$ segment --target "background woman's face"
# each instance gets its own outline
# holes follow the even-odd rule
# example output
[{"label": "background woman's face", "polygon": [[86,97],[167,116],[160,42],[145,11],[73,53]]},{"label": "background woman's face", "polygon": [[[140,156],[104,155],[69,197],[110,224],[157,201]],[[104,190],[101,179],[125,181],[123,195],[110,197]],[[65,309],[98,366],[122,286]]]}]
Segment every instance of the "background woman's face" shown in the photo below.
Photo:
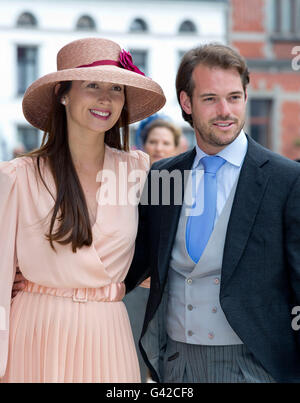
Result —
[{"label": "background woman's face", "polygon": [[160,160],[160,159],[174,156],[177,152],[173,134],[171,130],[165,127],[155,127],[149,132],[144,148],[145,152],[149,154],[151,164],[156,161]]}]

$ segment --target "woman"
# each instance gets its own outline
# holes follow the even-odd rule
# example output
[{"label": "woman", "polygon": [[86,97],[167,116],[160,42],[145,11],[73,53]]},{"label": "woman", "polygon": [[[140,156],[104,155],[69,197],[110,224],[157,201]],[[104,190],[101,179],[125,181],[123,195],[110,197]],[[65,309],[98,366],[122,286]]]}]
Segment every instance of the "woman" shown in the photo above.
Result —
[{"label": "woman", "polygon": [[144,151],[150,156],[150,160],[151,164],[163,158],[166,158],[174,156],[178,153],[178,147],[180,143],[181,133],[181,129],[176,127],[174,124],[167,120],[162,119],[158,118],[146,125],[144,129],[141,133],[141,137],[144,147]]},{"label": "woman", "polygon": [[[112,41],[95,38],[73,41],[58,52],[58,71],[44,76],[32,84],[26,92],[23,101],[24,115],[31,124],[46,132],[41,148],[28,155],[0,165],[0,218],[1,222],[0,237],[1,252],[0,273],[0,305],[6,313],[6,328],[0,331],[0,374],[3,382],[140,382],[138,364],[127,313],[122,301],[125,291],[123,282],[132,259],[137,226],[137,203],[124,202],[124,189],[131,191],[135,183],[127,183],[127,177],[134,172],[145,172],[148,168],[147,156],[139,151],[129,152],[127,122],[131,123],[154,113],[164,105],[165,98],[159,85],[147,78],[133,65],[131,56]],[[17,294],[10,307],[11,288],[17,264],[27,281],[25,290]],[[122,125],[124,131],[121,139],[119,129]],[[119,203],[114,195],[123,199]]]}]

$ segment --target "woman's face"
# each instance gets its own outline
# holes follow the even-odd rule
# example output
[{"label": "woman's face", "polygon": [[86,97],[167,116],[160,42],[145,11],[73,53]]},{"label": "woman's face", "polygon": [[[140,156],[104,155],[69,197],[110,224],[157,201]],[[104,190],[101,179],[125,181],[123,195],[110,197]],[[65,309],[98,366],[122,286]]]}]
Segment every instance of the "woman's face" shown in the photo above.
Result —
[{"label": "woman's face", "polygon": [[68,130],[69,134],[74,132],[81,135],[88,132],[99,134],[103,134],[114,126],[120,117],[125,100],[124,86],[118,84],[93,81],[76,81],[72,82],[71,88],[65,96],[65,102]]},{"label": "woman's face", "polygon": [[148,134],[146,142],[144,146],[145,152],[149,154],[150,158],[151,164],[163,158],[167,158],[176,155],[176,147],[173,134],[171,130],[165,127],[154,127]]}]

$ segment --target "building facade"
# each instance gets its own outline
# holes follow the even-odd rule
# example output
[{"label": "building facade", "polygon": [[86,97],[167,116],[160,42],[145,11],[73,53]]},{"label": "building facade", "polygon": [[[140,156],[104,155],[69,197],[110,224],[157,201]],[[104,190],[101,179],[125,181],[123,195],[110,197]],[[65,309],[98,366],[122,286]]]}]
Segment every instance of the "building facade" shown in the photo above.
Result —
[{"label": "building facade", "polygon": [[[175,77],[180,58],[186,50],[201,43],[212,41],[226,43],[228,2],[220,0],[126,0],[84,0],[0,0],[0,68],[2,79],[0,98],[1,111],[0,118],[0,146],[3,159],[11,157],[11,151],[20,141],[29,150],[39,145],[42,134],[28,124],[23,116],[21,103],[25,90],[36,78],[56,70],[56,55],[59,49],[68,42],[81,38],[94,36],[107,38],[118,42],[121,46],[132,53],[135,64],[150,77],[160,83],[167,97],[167,103],[162,112],[170,117],[183,128],[191,143],[195,140],[189,127],[182,119],[175,92]],[[134,132],[136,124],[131,131]]]},{"label": "building facade", "polygon": [[249,92],[247,130],[251,136],[262,144],[275,151],[292,159],[300,159],[300,0],[250,0],[230,0],[230,8],[228,26],[228,40],[230,44],[237,48],[247,60],[250,69],[251,77]]}]

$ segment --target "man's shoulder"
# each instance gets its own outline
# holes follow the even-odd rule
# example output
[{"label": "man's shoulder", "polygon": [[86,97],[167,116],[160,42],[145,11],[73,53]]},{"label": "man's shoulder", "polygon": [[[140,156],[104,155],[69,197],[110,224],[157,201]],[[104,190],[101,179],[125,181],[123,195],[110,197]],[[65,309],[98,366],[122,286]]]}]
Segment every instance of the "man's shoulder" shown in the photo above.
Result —
[{"label": "man's shoulder", "polygon": [[271,170],[275,170],[279,174],[281,169],[285,171],[287,170],[291,172],[300,173],[300,163],[290,159],[264,147],[250,138],[248,138],[248,149],[250,158],[254,160],[259,164],[263,165],[267,163]]},{"label": "man's shoulder", "polygon": [[188,159],[193,159],[195,154],[195,150],[194,148],[192,149],[187,151],[176,156],[159,160],[152,165],[151,170],[169,170],[176,169],[178,165],[179,165],[184,161]]}]

